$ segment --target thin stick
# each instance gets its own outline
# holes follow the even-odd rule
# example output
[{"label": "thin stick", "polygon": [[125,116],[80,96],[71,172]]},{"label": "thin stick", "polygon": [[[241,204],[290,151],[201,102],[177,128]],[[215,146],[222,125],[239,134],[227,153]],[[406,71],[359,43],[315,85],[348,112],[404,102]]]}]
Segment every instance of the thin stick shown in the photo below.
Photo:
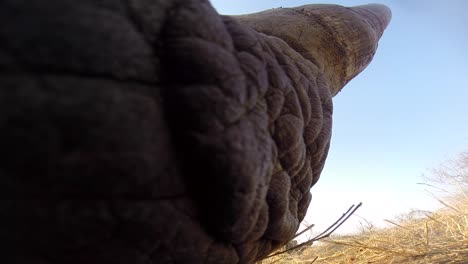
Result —
[{"label": "thin stick", "polygon": [[[350,208],[347,213],[349,212],[349,213],[344,219],[331,230],[326,234],[322,236],[318,236],[313,239],[318,240],[328,237],[338,228],[345,222],[349,219],[350,216],[354,214],[357,209],[362,206],[362,202],[361,202],[353,209],[354,205],[351,207]],[[342,217],[346,215],[345,213]],[[351,213],[350,210],[352,209]]]},{"label": "thin stick", "polygon": [[353,205],[340,217],[330,226],[324,231],[318,235],[311,239],[293,247],[289,249],[275,253],[266,257],[265,259],[268,258],[282,254],[296,249],[304,246],[313,244],[313,242],[323,239],[330,236],[331,234],[345,222],[349,219],[349,217],[355,213],[358,208],[362,206],[362,202],[360,202],[357,206]]},{"label": "thin stick", "polygon": [[293,237],[293,239],[298,237],[299,236],[303,234],[314,227],[315,225],[313,224],[309,226],[302,231],[297,234]]}]

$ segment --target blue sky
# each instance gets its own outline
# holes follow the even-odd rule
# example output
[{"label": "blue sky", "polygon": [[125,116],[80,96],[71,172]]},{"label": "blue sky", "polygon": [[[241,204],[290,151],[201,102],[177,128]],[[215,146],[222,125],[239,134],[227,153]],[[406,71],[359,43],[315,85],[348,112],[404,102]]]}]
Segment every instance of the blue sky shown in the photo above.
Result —
[{"label": "blue sky", "polygon": [[[468,151],[468,15],[464,14],[468,8],[468,1],[461,0],[441,1],[407,1],[403,0],[385,1],[374,0],[373,3],[383,3],[392,9],[392,20],[380,41],[378,51],[369,67],[345,87],[334,99],[334,122],[332,142],[326,166],[319,181],[312,190],[313,200],[306,219],[309,223],[315,223],[319,232],[341,214],[353,203],[363,202],[363,207],[358,211],[357,216],[343,226],[342,232],[353,231],[362,217],[379,226],[384,218],[390,218],[414,208],[421,209],[433,209],[438,203],[429,197],[422,186],[417,184],[423,181],[421,176],[461,151]],[[244,14],[282,6],[289,7],[317,3],[331,3],[349,6],[365,4],[370,1],[336,1],[264,0],[260,1],[242,0],[233,1],[215,0],[211,2],[221,14]]]}]

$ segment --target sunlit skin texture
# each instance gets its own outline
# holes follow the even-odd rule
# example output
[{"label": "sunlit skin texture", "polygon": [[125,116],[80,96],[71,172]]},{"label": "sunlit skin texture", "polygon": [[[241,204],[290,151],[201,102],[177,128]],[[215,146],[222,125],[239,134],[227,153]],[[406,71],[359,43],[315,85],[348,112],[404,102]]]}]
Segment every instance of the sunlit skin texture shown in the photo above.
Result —
[{"label": "sunlit skin texture", "polygon": [[249,263],[262,258],[292,238],[304,217],[311,198],[309,190],[319,177],[327,155],[331,134],[332,99],[347,82],[367,66],[376,50],[378,41],[390,19],[390,11],[380,4],[349,8],[333,5],[311,5],[290,9],[276,9],[256,14],[232,17],[218,15],[208,1],[135,0],[131,1],[18,1],[9,0],[0,2],[0,91],[0,192],[4,198],[0,202],[0,225],[0,238],[4,251],[2,258],[12,263]]}]

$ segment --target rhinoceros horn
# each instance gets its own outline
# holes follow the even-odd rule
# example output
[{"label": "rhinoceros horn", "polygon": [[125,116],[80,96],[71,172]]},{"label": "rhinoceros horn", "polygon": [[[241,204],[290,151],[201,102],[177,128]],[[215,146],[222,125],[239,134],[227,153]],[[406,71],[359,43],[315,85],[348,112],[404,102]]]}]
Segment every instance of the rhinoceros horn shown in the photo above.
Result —
[{"label": "rhinoceros horn", "polygon": [[349,81],[366,68],[371,61],[376,51],[379,40],[391,19],[391,10],[383,4],[373,4],[351,7],[325,5],[308,5],[292,8],[278,8],[251,14],[235,16],[236,19],[251,26],[256,30],[270,36],[275,36],[282,39],[297,51],[322,69],[330,81],[331,95],[336,95]]}]

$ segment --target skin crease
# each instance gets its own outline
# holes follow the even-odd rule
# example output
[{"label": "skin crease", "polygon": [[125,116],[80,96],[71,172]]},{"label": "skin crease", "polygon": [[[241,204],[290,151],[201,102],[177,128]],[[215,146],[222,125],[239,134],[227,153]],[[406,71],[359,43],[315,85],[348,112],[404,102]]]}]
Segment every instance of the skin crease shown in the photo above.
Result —
[{"label": "skin crease", "polygon": [[293,237],[306,213],[311,197],[309,190],[319,177],[325,162],[331,137],[332,97],[369,64],[376,50],[378,41],[390,20],[390,11],[380,4],[349,8],[333,5],[309,5],[290,9],[282,8],[249,15],[229,17],[217,14],[208,1],[184,0],[70,1],[6,0],[0,4],[0,80],[0,194],[0,226],[0,240],[3,250],[2,263],[253,263],[289,241]]}]

